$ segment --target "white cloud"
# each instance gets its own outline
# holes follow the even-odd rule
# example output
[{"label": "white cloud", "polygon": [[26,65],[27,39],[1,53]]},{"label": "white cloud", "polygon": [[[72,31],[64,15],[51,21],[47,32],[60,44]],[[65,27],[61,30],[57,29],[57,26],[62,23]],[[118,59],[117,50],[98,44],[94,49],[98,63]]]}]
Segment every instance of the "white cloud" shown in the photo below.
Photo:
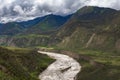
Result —
[{"label": "white cloud", "polygon": [[107,7],[117,9],[119,10],[120,8],[120,0],[90,0],[88,4],[87,5],[97,6],[102,7]]},{"label": "white cloud", "polygon": [[86,5],[92,5],[97,6],[108,7],[118,9],[120,9],[120,0],[0,0],[0,22],[7,23],[5,22],[20,21],[24,21],[35,18],[35,17],[39,17],[49,14],[63,15],[67,15],[73,13],[79,9],[80,8]]},{"label": "white cloud", "polygon": [[13,12],[14,11],[21,15],[25,13],[24,12],[22,8],[20,7],[22,6],[17,5],[13,8]]}]

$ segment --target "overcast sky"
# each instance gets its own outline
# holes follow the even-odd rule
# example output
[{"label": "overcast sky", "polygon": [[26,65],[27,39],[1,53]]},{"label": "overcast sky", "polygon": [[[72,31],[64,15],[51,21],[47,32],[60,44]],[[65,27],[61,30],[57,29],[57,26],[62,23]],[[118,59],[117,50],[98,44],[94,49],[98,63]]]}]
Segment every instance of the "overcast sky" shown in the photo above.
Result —
[{"label": "overcast sky", "polygon": [[120,0],[0,0],[0,23],[2,23],[3,21],[3,23],[15,21],[24,21],[36,18],[37,17],[39,17],[50,14],[63,15],[67,15],[73,13],[82,7],[88,5],[104,7],[108,7],[120,10]]}]

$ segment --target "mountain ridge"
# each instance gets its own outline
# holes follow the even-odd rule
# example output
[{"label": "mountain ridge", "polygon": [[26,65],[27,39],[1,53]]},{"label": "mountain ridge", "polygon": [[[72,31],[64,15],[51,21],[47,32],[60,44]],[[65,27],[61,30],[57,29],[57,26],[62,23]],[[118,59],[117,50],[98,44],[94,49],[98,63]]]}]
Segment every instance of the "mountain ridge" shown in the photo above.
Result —
[{"label": "mountain ridge", "polygon": [[[50,14],[52,15],[48,15],[43,17],[36,18],[32,20],[20,22],[11,22],[3,24],[0,24],[0,35],[12,35],[27,33],[27,31],[29,35],[31,32],[35,32],[35,30],[37,34],[39,32],[39,30],[43,32],[47,30],[48,31],[52,30],[53,28],[53,30],[58,28],[63,24],[69,19],[71,15],[66,16],[62,16],[54,15]],[[44,31],[44,27],[46,27],[46,30],[45,30]],[[34,26],[37,26],[37,30],[35,29],[36,27]],[[49,22],[51,23],[47,23],[47,21]],[[9,30],[10,27],[11,30]],[[42,25],[43,24],[45,25]],[[50,25],[52,26],[49,26]],[[37,31],[38,29],[38,32]],[[17,32],[14,32],[15,31]]]},{"label": "mountain ridge", "polygon": [[[102,8],[90,6],[91,7],[84,7],[72,15],[70,17],[60,28],[51,32],[52,31],[48,31],[42,34],[41,34],[39,30],[38,31],[35,29],[32,33],[32,29],[30,32],[13,37],[6,38],[6,37],[1,38],[1,41],[5,40],[5,41],[6,41],[4,45],[9,41],[12,41],[8,43],[11,43],[16,45],[14,46],[26,47],[30,46],[29,47],[34,45],[35,46],[47,46],[53,44],[51,45],[56,45],[60,47],[69,48],[70,45],[72,49],[77,48],[85,48],[86,44],[87,46],[87,48],[95,49],[99,49],[103,50],[105,49],[109,51],[110,50],[115,51],[119,51],[119,37],[120,31],[119,27],[120,23],[119,24],[120,16],[120,11],[114,10],[115,9],[106,8]],[[94,33],[95,35],[91,41],[90,40],[90,39]],[[40,34],[34,35],[35,34],[34,32],[35,32],[39,33]],[[21,37],[19,37],[23,35],[25,36]],[[89,45],[87,45],[88,41],[89,43]],[[82,15],[81,13],[82,10]],[[5,39],[10,39],[8,40]],[[20,43],[22,44],[17,44]],[[87,8],[87,12],[86,10]],[[32,34],[30,34],[31,32]],[[25,40],[25,44],[24,42]],[[39,41],[39,45],[38,43]],[[89,9],[91,10],[88,10]],[[86,14],[83,14],[84,13]],[[49,16],[48,17],[49,19]],[[46,23],[46,20],[45,21]],[[37,28],[38,29],[38,26]],[[109,42],[106,42],[107,41]],[[25,45],[22,45],[23,44]],[[105,48],[106,47],[108,48]]]},{"label": "mountain ridge", "polygon": [[[91,9],[91,7],[87,8],[87,12],[88,10],[87,14],[85,10],[85,14],[81,14],[80,11],[81,9],[72,16],[67,23],[66,22],[58,32],[56,36],[62,41],[59,45],[60,46],[65,48],[69,48],[71,45],[71,48],[76,49],[85,48],[86,45],[94,33],[95,35],[95,36],[92,40],[88,47],[86,48],[97,49],[109,51],[119,51],[118,47],[118,43],[120,36],[119,38],[120,30],[119,28],[120,24],[119,22],[120,18],[120,11],[119,11],[112,9],[107,8],[92,7],[93,8],[97,8],[95,10],[97,9],[97,12],[93,10],[89,12],[89,10],[88,9],[92,10]],[[84,7],[85,9],[86,9],[86,7]],[[103,13],[98,13],[101,12]],[[116,45],[117,43],[117,47]],[[94,15],[95,14],[97,15]]]}]

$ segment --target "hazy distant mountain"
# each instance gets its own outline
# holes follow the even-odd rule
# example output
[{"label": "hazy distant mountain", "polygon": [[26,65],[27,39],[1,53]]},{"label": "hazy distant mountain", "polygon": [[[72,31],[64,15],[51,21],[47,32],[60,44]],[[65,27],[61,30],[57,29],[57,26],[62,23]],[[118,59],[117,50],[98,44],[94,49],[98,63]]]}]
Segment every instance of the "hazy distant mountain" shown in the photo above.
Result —
[{"label": "hazy distant mountain", "polygon": [[2,24],[0,26],[0,35],[15,35],[15,34],[23,32],[24,28],[18,24],[13,22],[14,23],[10,23]]},{"label": "hazy distant mountain", "polygon": [[46,16],[42,17],[39,17],[32,20],[25,21],[21,22],[16,22],[16,23],[25,28],[28,28],[33,26],[37,24],[43,20]]},{"label": "hazy distant mountain", "polygon": [[53,15],[49,15],[47,16],[41,21],[37,24],[26,30],[25,33],[29,34],[32,33],[40,33],[49,31],[53,31],[61,27],[71,16],[71,15],[66,16],[62,17],[64,16]]},{"label": "hazy distant mountain", "polygon": [[58,28],[62,25],[69,19],[71,15],[62,17],[63,16],[51,15],[47,15],[47,16],[36,18],[37,19],[21,22],[13,22],[2,24],[0,24],[0,35],[14,35],[24,33],[31,34],[33,31],[33,33],[37,33],[44,32],[57,29]]}]

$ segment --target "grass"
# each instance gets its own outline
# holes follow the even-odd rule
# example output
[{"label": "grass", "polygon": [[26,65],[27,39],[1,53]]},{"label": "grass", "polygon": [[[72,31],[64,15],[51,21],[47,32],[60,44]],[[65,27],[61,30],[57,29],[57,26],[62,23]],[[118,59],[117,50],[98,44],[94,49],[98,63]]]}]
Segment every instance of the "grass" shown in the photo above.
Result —
[{"label": "grass", "polygon": [[45,37],[49,38],[49,36],[47,35],[40,35],[34,34],[31,34],[27,35],[17,35],[13,37],[16,38],[28,38],[41,37]]},{"label": "grass", "polygon": [[78,76],[78,80],[120,80],[120,75],[119,77],[120,71],[120,56],[118,56],[118,54],[106,52],[96,50],[92,50],[80,49],[82,50],[78,50],[78,53],[81,55],[83,55],[91,58],[93,62],[94,61],[97,63],[93,64],[89,62],[91,61],[86,61],[79,59],[81,60],[78,60],[82,66],[82,70],[79,74]]},{"label": "grass", "polygon": [[81,71],[78,76],[78,80],[119,80],[120,79],[119,74],[120,74],[120,70],[119,66],[108,65],[100,66],[94,66],[89,64],[89,66],[85,64],[81,64],[85,66],[82,67],[82,71]]},{"label": "grass", "polygon": [[[6,80],[10,79],[8,80],[38,80],[38,76],[40,73],[41,72],[46,69],[46,68],[50,63],[54,61],[55,60],[52,60],[48,57],[44,55],[40,54],[39,54],[33,50],[31,50],[27,48],[21,48],[7,47],[8,50],[10,50],[8,54],[5,48],[5,54],[1,54],[0,52],[0,65],[2,65],[7,69],[10,71],[6,73],[4,71],[0,71],[0,79]],[[81,58],[77,59],[80,64],[81,64],[82,68],[80,73],[78,74],[77,79],[78,80],[120,80],[120,75],[119,77],[120,71],[120,58],[119,53],[110,52],[100,51],[99,50],[83,49],[74,50],[68,49],[63,49],[53,46],[55,47],[43,47],[39,46],[36,48],[41,48],[47,50],[61,50],[59,51],[63,50],[67,50],[74,53],[74,55],[79,54],[80,56],[84,56],[86,58],[91,58],[89,59],[83,59]],[[93,61],[94,63],[90,62]]]},{"label": "grass", "polygon": [[53,60],[46,56],[38,53],[37,52],[36,50],[28,49],[17,48],[13,48],[7,47],[9,48],[4,48],[0,47],[0,65],[5,69],[1,69],[0,67],[0,80],[38,80],[38,76],[42,71],[46,69],[48,65],[52,63],[55,60]]},{"label": "grass", "polygon": [[[55,49],[63,51],[62,50],[64,51],[65,50],[72,52],[74,56],[75,55],[78,56],[78,55],[80,56],[79,59],[76,60],[81,64],[82,68],[80,73],[78,75],[76,80],[120,80],[120,75],[119,77],[120,71],[120,54],[115,52],[107,52],[99,50],[91,49],[72,49],[66,48],[68,49],[55,47],[53,48]],[[81,58],[81,56],[84,56],[84,58]]]},{"label": "grass", "polygon": [[[7,75],[1,71],[0,72],[0,79],[3,80],[15,80],[15,78],[11,77],[12,76]],[[16,80],[17,80],[17,79],[16,78]]]},{"label": "grass", "polygon": [[101,63],[110,63],[112,65],[120,66],[120,54],[118,53],[111,52],[107,52],[96,50],[88,50],[85,49],[81,50],[77,53],[81,54],[91,57],[93,60]]}]

